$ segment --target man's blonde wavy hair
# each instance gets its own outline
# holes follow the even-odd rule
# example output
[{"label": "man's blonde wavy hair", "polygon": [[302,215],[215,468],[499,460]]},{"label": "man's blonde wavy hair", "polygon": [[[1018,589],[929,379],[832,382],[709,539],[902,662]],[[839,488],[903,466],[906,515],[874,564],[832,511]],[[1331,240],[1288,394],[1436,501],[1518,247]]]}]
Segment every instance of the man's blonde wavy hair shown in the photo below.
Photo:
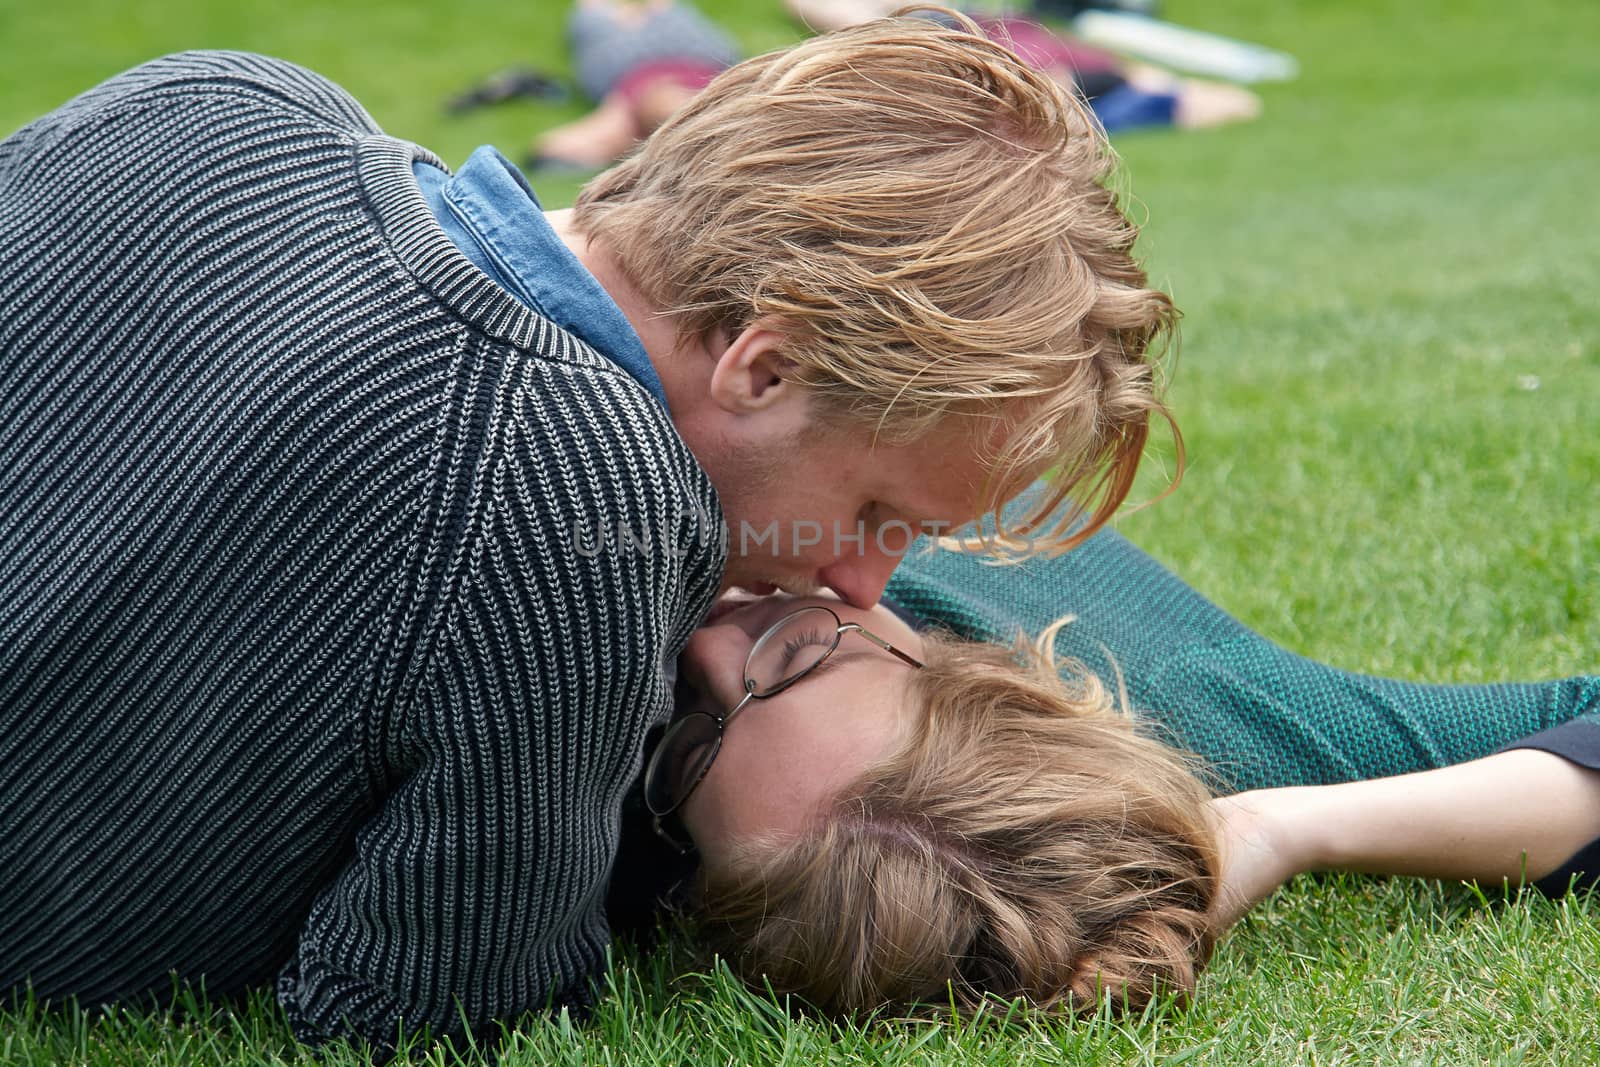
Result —
[{"label": "man's blonde wavy hair", "polygon": [[984,508],[996,509],[1007,492],[1053,467],[1042,504],[995,541],[1003,547],[1027,538],[1053,552],[1080,542],[1108,518],[1129,492],[1154,416],[1173,422],[1158,396],[1153,355],[1173,329],[1177,312],[1131,256],[1137,232],[1106,185],[1116,162],[1103,134],[1082,103],[951,11],[942,23],[913,17],[878,20],[749,60],[724,72],[628,159],[590,182],[577,199],[574,223],[588,236],[609,246],[633,283],[688,336],[738,332],[761,320],[787,333],[782,353],[796,380],[813,390],[820,423],[867,426],[886,441],[911,442],[966,415],[976,446],[992,452]]},{"label": "man's blonde wavy hair", "polygon": [[1206,918],[1218,890],[1219,850],[1204,811],[1208,795],[1183,757],[1140,732],[1094,677],[1078,668],[1064,681],[1049,656],[935,637],[927,643],[925,669],[914,673],[911,702],[923,711],[906,745],[844,789],[796,835],[748,842],[727,866],[702,872],[695,922],[702,937],[748,982],[799,996],[824,1011],[846,1015],[956,1003],[971,1010],[991,995],[1071,1011],[1092,1010],[1107,996],[1118,1006],[1141,1007],[1159,988],[1187,995],[1213,946]]}]

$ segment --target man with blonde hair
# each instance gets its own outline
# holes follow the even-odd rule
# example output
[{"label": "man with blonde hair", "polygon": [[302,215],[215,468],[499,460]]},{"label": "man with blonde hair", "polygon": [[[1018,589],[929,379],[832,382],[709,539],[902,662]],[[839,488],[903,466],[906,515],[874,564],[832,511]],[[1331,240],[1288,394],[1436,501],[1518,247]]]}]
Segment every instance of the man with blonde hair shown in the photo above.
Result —
[{"label": "man with blonde hair", "polygon": [[730,69],[632,158],[588,187],[574,210],[545,213],[513,167],[483,148],[454,176],[427,150],[384,135],[348,93],[300,67],[251,55],[194,53],[151,62],[93,89],[0,143],[0,735],[0,985],[99,1002],[167,990],[173,972],[219,994],[270,981],[301,1038],[352,1034],[380,1045],[417,1026],[445,1032],[588,996],[609,936],[602,906],[624,794],[639,769],[644,732],[671,712],[670,666],[721,587],[829,586],[855,605],[873,604],[910,537],[972,520],[1048,468],[1047,504],[1007,534],[1049,549],[1086,537],[1126,495],[1157,400],[1148,354],[1174,317],[1129,254],[1136,234],[1102,184],[1112,161],[1078,104],[994,43],[929,21],[881,21]]}]

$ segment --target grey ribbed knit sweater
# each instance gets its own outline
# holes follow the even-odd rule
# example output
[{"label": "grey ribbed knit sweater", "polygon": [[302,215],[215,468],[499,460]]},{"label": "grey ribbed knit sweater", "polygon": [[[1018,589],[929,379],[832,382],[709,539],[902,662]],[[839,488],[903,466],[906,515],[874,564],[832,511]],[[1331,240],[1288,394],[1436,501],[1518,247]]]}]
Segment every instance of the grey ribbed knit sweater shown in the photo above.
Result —
[{"label": "grey ribbed knit sweater", "polygon": [[[298,1035],[311,1040],[346,1029],[383,1043],[403,1024],[449,1031],[584,994],[609,936],[601,909],[624,790],[638,769],[643,732],[670,707],[660,663],[677,654],[716,592],[727,551],[715,494],[658,403],[623,370],[507,296],[464,259],[435,224],[410,173],[425,151],[383,135],[349,95],[308,71],[257,56],[203,53],[158,60],[109,81],[0,143],[0,990],[30,981],[40,994],[95,1002],[166,989],[171,971],[219,993],[273,980]],[[621,528],[631,537],[600,545],[592,531]]]}]

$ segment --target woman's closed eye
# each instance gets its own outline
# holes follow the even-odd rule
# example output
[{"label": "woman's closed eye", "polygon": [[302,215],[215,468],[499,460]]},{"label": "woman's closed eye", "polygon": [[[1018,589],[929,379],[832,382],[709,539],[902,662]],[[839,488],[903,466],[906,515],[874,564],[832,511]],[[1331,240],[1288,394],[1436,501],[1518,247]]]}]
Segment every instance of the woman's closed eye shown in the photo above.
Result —
[{"label": "woman's closed eye", "polygon": [[797,658],[811,649],[810,654],[814,659],[816,654],[814,650],[819,646],[827,646],[831,641],[831,636],[823,634],[819,629],[786,637],[783,650],[782,663],[785,668],[793,666]]}]

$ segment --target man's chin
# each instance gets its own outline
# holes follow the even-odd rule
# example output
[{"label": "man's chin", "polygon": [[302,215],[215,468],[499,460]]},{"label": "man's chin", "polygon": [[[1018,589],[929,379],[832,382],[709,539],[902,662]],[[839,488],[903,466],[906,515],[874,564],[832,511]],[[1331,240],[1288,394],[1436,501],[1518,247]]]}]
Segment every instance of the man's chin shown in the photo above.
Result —
[{"label": "man's chin", "polygon": [[753,578],[737,579],[728,582],[722,594],[723,598],[740,595],[760,597],[781,593],[796,597],[816,596],[825,588],[813,580],[803,577],[786,577],[763,580]]},{"label": "man's chin", "polygon": [[698,625],[705,626],[755,600],[761,596],[741,587],[733,587],[721,594]]}]

